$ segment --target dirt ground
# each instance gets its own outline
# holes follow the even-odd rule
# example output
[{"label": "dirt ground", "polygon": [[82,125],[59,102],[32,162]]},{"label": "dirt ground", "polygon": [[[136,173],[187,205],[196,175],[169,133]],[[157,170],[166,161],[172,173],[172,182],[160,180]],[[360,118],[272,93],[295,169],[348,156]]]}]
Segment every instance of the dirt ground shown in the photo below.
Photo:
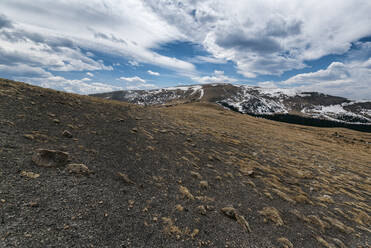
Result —
[{"label": "dirt ground", "polygon": [[[125,103],[64,93],[0,79],[0,247],[370,247],[371,227],[370,206],[371,184],[371,134],[345,129],[317,128],[281,123],[239,114],[208,103],[184,104],[165,108],[155,107],[141,107]],[[89,171],[76,171],[67,165],[48,167],[39,166],[31,160],[37,149],[57,150],[68,153],[68,164],[84,164]]]}]

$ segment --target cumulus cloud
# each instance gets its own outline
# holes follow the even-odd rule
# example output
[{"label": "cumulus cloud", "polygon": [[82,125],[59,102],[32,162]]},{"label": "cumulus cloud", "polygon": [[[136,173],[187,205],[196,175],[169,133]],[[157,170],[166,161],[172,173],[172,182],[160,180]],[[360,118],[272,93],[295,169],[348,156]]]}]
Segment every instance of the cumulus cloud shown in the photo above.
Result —
[{"label": "cumulus cloud", "polygon": [[133,76],[135,77],[121,77],[118,79],[123,80],[129,82],[139,82],[144,83],[147,81],[137,76]]},{"label": "cumulus cloud", "polygon": [[369,23],[369,14],[371,10],[371,2],[363,0],[349,1],[336,1],[336,8],[333,1],[309,0],[299,2],[288,0],[273,1],[243,0],[230,1],[214,0],[197,1],[189,0],[176,1],[158,0],[152,0],[147,3],[152,9],[170,23],[174,23],[191,41],[203,45],[207,51],[215,56],[236,62],[238,72],[247,77],[255,77],[261,75],[281,75],[286,71],[305,67],[305,60],[316,59],[329,54],[342,54],[350,49],[352,42],[371,34],[371,29]]},{"label": "cumulus cloud", "polygon": [[13,26],[10,20],[4,15],[0,14],[0,29],[5,28],[9,28],[13,27]]},{"label": "cumulus cloud", "polygon": [[147,73],[154,76],[160,76],[160,73],[149,70],[148,69]]},{"label": "cumulus cloud", "polygon": [[19,81],[24,81],[41,87],[48,88],[72,93],[83,94],[83,95],[99,93],[115,91],[124,89],[123,87],[119,87],[100,82],[90,82],[82,80],[70,80],[60,76],[55,76],[50,74],[46,77],[30,77],[28,74],[26,78],[21,76],[13,78]]},{"label": "cumulus cloud", "polygon": [[137,76],[133,76],[135,77],[120,77],[119,80],[121,80],[125,81],[124,89],[129,90],[138,90],[151,89],[156,88],[156,85],[149,83],[145,82],[147,81]]},{"label": "cumulus cloud", "polygon": [[[7,18],[15,23],[20,33],[34,34],[44,38],[38,43],[43,46],[48,37],[64,38],[68,41],[73,40],[73,47],[65,45],[78,53],[80,48],[107,53],[118,56],[129,57],[138,62],[153,64],[165,67],[174,70],[194,70],[195,68],[191,63],[174,58],[164,56],[152,51],[152,48],[164,43],[183,38],[182,34],[176,28],[164,21],[141,1],[134,0],[120,1],[112,0],[104,1],[100,0],[84,1],[67,1],[59,0],[53,1],[41,0],[33,1],[21,0],[15,1],[5,0],[0,2],[0,9],[6,13]],[[62,69],[80,68],[76,62],[73,66],[65,65]],[[2,17],[0,22],[3,27],[6,23]],[[27,38],[23,42],[34,41]],[[13,44],[12,48],[20,46],[17,44]],[[69,57],[74,57],[76,54],[70,54]],[[59,58],[60,63],[65,60]],[[74,51],[68,50],[66,51],[71,53]],[[84,54],[85,57],[92,57]]]},{"label": "cumulus cloud", "polygon": [[90,72],[87,72],[86,75],[90,77],[94,77],[94,74]]},{"label": "cumulus cloud", "polygon": [[133,60],[129,60],[128,63],[130,65],[136,67],[140,65],[137,61]]},{"label": "cumulus cloud", "polygon": [[371,74],[371,58],[366,61],[354,61],[349,63],[335,62],[331,63],[326,69],[320,70],[315,72],[299,74],[292,77],[280,83],[283,85],[295,85],[301,89],[307,91],[317,91],[335,95],[344,96],[353,99],[367,99],[371,100],[371,80],[370,82]]},{"label": "cumulus cloud", "polygon": [[147,83],[129,83],[131,84],[127,84],[125,87],[126,90],[142,90],[153,89],[157,87],[153,84]]},{"label": "cumulus cloud", "polygon": [[222,83],[233,83],[237,82],[237,79],[229,77],[224,74],[224,71],[221,71],[215,70],[213,74],[214,75],[208,76],[198,77],[194,77],[192,78],[195,82],[203,84],[207,84]]}]

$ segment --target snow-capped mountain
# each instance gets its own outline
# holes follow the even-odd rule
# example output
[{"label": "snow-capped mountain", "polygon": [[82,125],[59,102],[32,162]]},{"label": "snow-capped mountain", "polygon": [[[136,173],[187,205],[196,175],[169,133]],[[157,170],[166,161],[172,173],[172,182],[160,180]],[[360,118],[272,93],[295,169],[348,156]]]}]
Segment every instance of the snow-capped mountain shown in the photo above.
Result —
[{"label": "snow-capped mountain", "polygon": [[217,103],[227,108],[246,114],[259,115],[257,116],[291,115],[352,124],[362,124],[371,125],[371,101],[354,101],[341,97],[332,96],[315,92],[302,92],[296,89],[263,88],[252,86],[224,84],[211,84],[207,85],[198,85],[174,87],[152,90],[141,90],[119,91],[99,94],[95,94],[94,96],[123,101],[143,105],[169,105],[199,101]]}]

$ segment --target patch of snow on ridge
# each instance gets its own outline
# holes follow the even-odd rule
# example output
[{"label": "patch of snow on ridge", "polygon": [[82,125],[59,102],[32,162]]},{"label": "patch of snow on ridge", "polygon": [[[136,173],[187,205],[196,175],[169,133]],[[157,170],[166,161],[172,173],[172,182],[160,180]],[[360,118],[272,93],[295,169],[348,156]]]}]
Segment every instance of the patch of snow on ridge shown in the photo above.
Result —
[{"label": "patch of snow on ridge", "polygon": [[320,112],[323,113],[333,113],[335,114],[346,113],[349,111],[344,110],[342,106],[340,105],[332,105],[328,106],[321,106],[321,108]]},{"label": "patch of snow on ridge", "polygon": [[262,94],[269,95],[273,97],[279,97],[282,95],[288,96],[289,97],[293,97],[301,93],[301,91],[297,89],[293,88],[289,89],[290,88],[257,88],[258,91]]}]

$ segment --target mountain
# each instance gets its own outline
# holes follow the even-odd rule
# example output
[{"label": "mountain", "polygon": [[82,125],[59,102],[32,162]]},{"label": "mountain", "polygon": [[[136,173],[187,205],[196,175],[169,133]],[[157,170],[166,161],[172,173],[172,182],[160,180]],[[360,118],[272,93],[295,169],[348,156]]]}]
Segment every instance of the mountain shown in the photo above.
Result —
[{"label": "mountain", "polygon": [[227,108],[241,113],[272,118],[278,116],[293,116],[349,124],[358,124],[371,125],[371,101],[352,101],[345,98],[327,95],[315,92],[303,92],[293,89],[275,89],[255,87],[242,85],[220,84],[210,84],[208,85],[201,85],[173,87],[155,90],[139,90],[121,91],[99,94],[94,95],[94,96],[123,101],[143,105],[167,105],[200,101],[217,103]]},{"label": "mountain", "polygon": [[[192,101],[187,104],[177,104],[167,107],[143,106],[122,102],[49,90],[14,81],[0,79],[0,247],[304,247],[366,247],[370,244],[371,146],[371,134],[343,128],[323,128],[282,123],[237,113],[214,103]],[[188,98],[201,98],[200,90],[191,95],[193,89]],[[220,92],[215,92],[215,97],[219,97]]]}]

